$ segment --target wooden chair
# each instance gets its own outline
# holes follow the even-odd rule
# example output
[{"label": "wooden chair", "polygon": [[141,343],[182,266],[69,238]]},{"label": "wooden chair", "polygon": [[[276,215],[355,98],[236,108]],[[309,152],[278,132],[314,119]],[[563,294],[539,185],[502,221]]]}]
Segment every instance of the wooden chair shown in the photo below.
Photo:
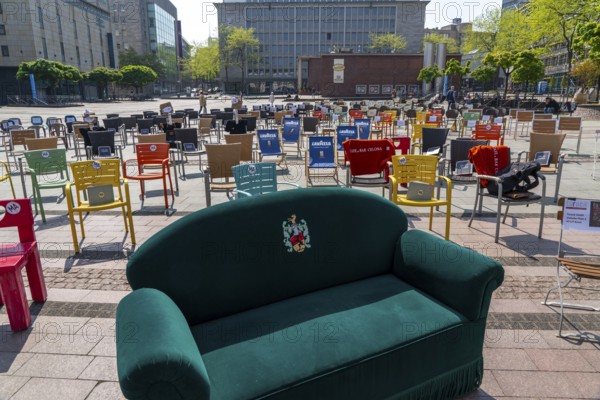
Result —
[{"label": "wooden chair", "polygon": [[501,125],[483,124],[477,124],[471,138],[471,139],[476,140],[496,141],[496,145],[504,145],[504,138]]},{"label": "wooden chair", "polygon": [[0,260],[0,306],[4,303],[12,331],[26,330],[31,323],[31,315],[21,271],[25,268],[32,297],[35,302],[45,302],[47,298],[47,292],[42,269],[42,264],[34,229],[34,218],[32,212],[31,204],[29,199],[15,199],[13,200],[0,200],[0,205],[6,210],[0,221],[0,228],[17,227],[19,239],[18,243],[4,243],[0,245],[2,256]]},{"label": "wooden chair", "polygon": [[[65,189],[72,235],[75,253],[79,253],[80,249],[75,226],[75,213],[79,214],[79,223],[83,240],[85,238],[85,234],[83,222],[83,213],[95,212],[110,209],[118,208],[122,210],[125,227],[126,232],[130,232],[132,244],[136,244],[131,208],[128,179],[121,179],[120,170],[120,161],[115,159],[105,159],[103,160],[90,160],[71,163],[71,168],[73,179],[73,183],[68,183]],[[118,196],[111,202],[100,205],[91,206],[88,201],[82,200],[82,193],[86,192],[89,187],[110,186],[112,191],[116,189]],[[73,186],[76,194],[76,202],[74,202],[72,196]],[[124,196],[121,186],[122,183],[124,190]]]},{"label": "wooden chair", "polygon": [[553,114],[545,114],[535,113],[534,116],[534,121],[537,120],[549,120],[553,119]]},{"label": "wooden chair", "polygon": [[552,134],[556,133],[557,127],[557,121],[553,119],[534,119],[532,123],[532,127],[531,132],[539,133]]},{"label": "wooden chair", "polygon": [[[598,292],[598,287],[591,287],[582,285],[582,279],[600,281],[600,263],[589,261],[589,257],[598,258],[599,254],[588,254],[581,251],[566,250],[569,248],[562,243],[568,234],[572,232],[571,239],[579,240],[586,236],[598,240],[598,233],[600,233],[600,201],[594,200],[571,198],[561,198],[557,204],[563,208],[557,213],[557,219],[561,221],[561,229],[558,247],[557,268],[556,274],[557,284],[549,289],[542,304],[553,307],[560,307],[560,319],[558,336],[579,340],[590,340],[597,342],[600,338],[599,336],[591,333],[579,331],[573,323],[568,321],[578,332],[573,334],[563,335],[564,315],[564,309],[569,308],[596,312],[600,311],[600,307],[589,304],[573,303],[566,303],[563,291],[567,289],[573,290],[577,289]],[[554,291],[558,291],[559,301],[548,302],[549,295]],[[561,272],[566,273],[568,278],[565,283],[561,283]],[[577,283],[575,287],[568,286],[573,282]]]},{"label": "wooden chair", "polygon": [[[26,150],[26,139],[36,139],[35,130],[20,130],[14,129],[9,132],[10,138],[9,149],[6,150],[7,163],[11,163],[9,157],[12,157],[14,161],[14,165],[18,166],[17,157],[22,156],[24,151]],[[17,146],[21,146],[22,148],[18,150]]]},{"label": "wooden chair", "polygon": [[[526,136],[528,135],[530,127],[533,121],[534,117],[534,111],[518,111],[515,122],[514,139],[517,140],[517,131],[520,125],[521,129],[521,136]],[[523,134],[523,130],[527,129],[524,135]]]},{"label": "wooden chair", "polygon": [[254,161],[254,140],[255,134],[251,133],[247,133],[245,134],[230,134],[224,135],[226,144],[231,144],[240,143],[241,145],[240,161],[249,162]]},{"label": "wooden chair", "polygon": [[559,117],[558,124],[558,130],[560,133],[573,132],[577,135],[577,146],[576,151],[579,155],[581,139],[583,131],[582,122],[582,117],[568,117]]},{"label": "wooden chair", "polygon": [[225,191],[228,197],[233,190],[237,188],[232,171],[233,166],[240,164],[241,152],[242,146],[239,142],[234,144],[206,144],[205,147],[207,155],[207,163],[208,167],[205,171],[205,187],[206,203],[207,207],[211,206],[211,191]]},{"label": "wooden chair", "polygon": [[25,141],[25,146],[28,151],[36,150],[51,149],[56,149],[58,145],[58,137],[48,137],[50,138],[27,139]]},{"label": "wooden chair", "polygon": [[[438,176],[438,157],[426,155],[397,155],[392,157],[392,173],[389,178],[390,180],[390,200],[396,204],[401,206],[416,207],[430,207],[429,230],[432,230],[433,212],[433,207],[446,206],[446,212],[445,239],[449,241],[451,211],[452,189],[452,183],[450,179],[444,176]],[[441,199],[432,189],[432,198],[429,200],[408,200],[406,193],[399,193],[399,186],[409,184],[414,181],[423,182],[429,184],[433,187],[441,183],[445,183],[446,187],[446,199]]]},{"label": "wooden chair", "polygon": [[166,133],[159,133],[157,134],[138,135],[138,144],[162,144],[166,143]]}]

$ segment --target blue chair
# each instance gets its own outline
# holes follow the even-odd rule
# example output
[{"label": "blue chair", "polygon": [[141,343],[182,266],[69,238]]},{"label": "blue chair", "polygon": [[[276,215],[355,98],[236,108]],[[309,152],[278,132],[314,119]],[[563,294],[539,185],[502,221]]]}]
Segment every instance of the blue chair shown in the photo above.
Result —
[{"label": "blue chair", "polygon": [[[337,146],[337,154],[345,157],[343,147],[343,142],[350,140],[357,139],[359,138],[358,134],[359,130],[359,126],[351,126],[339,125],[336,130]],[[345,159],[341,161],[345,164]]]},{"label": "blue chair", "polygon": [[362,140],[367,140],[370,138],[371,126],[371,121],[368,117],[364,119],[354,119],[354,124],[358,129],[358,138]]},{"label": "blue chair", "polygon": [[300,130],[301,126],[300,122],[300,118],[283,118],[283,125],[282,142],[284,146],[288,143],[296,144],[298,157],[300,157]]},{"label": "blue chair", "polygon": [[286,158],[286,153],[282,151],[278,129],[268,129],[264,130],[257,130],[258,146],[258,158],[261,163],[264,157],[276,157],[276,164],[287,170],[288,168]]},{"label": "blue chair", "polygon": [[[243,197],[247,197],[269,193],[277,192],[278,188],[276,163],[253,163],[237,165],[231,168],[236,184],[236,188],[233,192],[237,198]],[[278,185],[285,185],[297,188],[301,188],[297,184],[289,182],[282,182]]]},{"label": "blue chair", "polygon": [[39,116],[32,116],[30,120],[31,124],[28,128],[29,129],[35,129],[37,134],[38,135],[35,136],[40,137],[39,133],[40,129],[44,133],[44,137],[47,136],[47,127],[44,122],[43,117]]},{"label": "blue chair", "polygon": [[[316,177],[331,177],[335,179],[336,183],[338,182],[338,175],[337,154],[335,142],[335,138],[331,136],[320,136],[318,137],[309,137],[307,154],[305,156],[305,173],[307,181],[307,186],[313,186],[312,178],[313,176],[312,172],[317,172],[313,175]],[[320,174],[321,170],[328,170],[333,171],[328,174]]]}]

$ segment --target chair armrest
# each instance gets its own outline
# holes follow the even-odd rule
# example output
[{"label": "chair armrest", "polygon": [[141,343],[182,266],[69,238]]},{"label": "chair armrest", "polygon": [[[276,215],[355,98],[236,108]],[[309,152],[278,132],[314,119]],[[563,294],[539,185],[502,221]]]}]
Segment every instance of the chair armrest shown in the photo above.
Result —
[{"label": "chair armrest", "polygon": [[526,156],[525,159],[526,159],[529,154],[529,151],[525,150],[524,150],[518,153],[517,163],[518,162],[522,161],[521,160],[521,158],[524,154]]},{"label": "chair armrest", "polygon": [[503,283],[504,275],[504,269],[498,262],[474,251],[425,232],[417,230],[410,230],[403,234],[397,244],[394,260],[394,272],[398,277],[459,312],[471,321],[475,321],[486,317],[491,299],[492,292]]},{"label": "chair armrest", "polygon": [[121,301],[117,308],[116,323],[117,364],[119,381],[124,395],[129,399],[156,398],[158,392],[161,398],[194,399],[210,399],[210,385],[207,371],[196,343],[185,318],[175,303],[165,294],[157,290],[145,288],[132,292]]},{"label": "chair armrest", "polygon": [[301,188],[301,186],[295,183],[289,182],[278,182],[278,185],[286,185],[291,186],[295,188]]},{"label": "chair armrest", "polygon": [[242,190],[234,189],[232,192],[235,194],[241,194],[243,198],[244,197],[250,197],[253,195],[250,193]]}]

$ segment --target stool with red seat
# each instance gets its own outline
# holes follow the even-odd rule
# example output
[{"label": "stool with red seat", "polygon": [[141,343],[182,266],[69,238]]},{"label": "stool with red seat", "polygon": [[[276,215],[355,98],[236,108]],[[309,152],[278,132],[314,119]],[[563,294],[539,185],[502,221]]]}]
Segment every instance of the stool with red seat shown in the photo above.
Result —
[{"label": "stool with red seat", "polygon": [[13,200],[0,200],[0,206],[4,207],[5,213],[0,222],[0,228],[11,227],[18,227],[19,243],[5,243],[0,246],[0,305],[5,304],[11,328],[14,331],[27,329],[32,321],[21,271],[25,267],[32,297],[35,302],[45,302],[47,298],[47,293],[43,275],[41,261],[33,227],[34,219],[29,199],[15,199]]}]

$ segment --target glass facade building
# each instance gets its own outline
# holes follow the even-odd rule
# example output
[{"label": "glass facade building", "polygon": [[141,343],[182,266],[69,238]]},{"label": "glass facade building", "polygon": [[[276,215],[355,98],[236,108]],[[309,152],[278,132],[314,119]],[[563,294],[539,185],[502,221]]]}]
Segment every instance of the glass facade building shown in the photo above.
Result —
[{"label": "glass facade building", "polygon": [[[403,53],[417,53],[422,51],[425,9],[427,2],[398,0],[370,1],[309,1],[303,0],[271,1],[267,4],[257,1],[224,0],[224,3],[214,3],[218,10],[219,26],[229,25],[253,28],[260,43],[258,61],[249,65],[246,75],[249,81],[296,81],[299,72],[305,78],[307,74],[307,62],[298,62],[299,58],[313,57],[321,54],[341,52],[364,53],[370,52],[370,34],[394,33],[403,35],[409,44]],[[298,72],[299,64],[302,70]]]},{"label": "glass facade building", "polygon": [[150,49],[164,65],[167,75],[173,76],[177,75],[177,53],[175,23],[176,18],[154,3],[147,4],[149,36]]}]

